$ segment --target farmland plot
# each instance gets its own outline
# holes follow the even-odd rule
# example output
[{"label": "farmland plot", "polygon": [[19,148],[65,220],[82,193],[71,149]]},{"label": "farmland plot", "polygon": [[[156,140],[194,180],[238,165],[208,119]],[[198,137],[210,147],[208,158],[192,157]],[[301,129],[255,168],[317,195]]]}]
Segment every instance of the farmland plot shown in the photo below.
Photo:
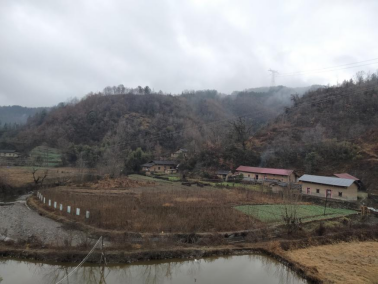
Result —
[{"label": "farmland plot", "polygon": [[326,208],[324,213],[324,206],[312,205],[280,205],[246,205],[238,206],[234,207],[234,208],[263,222],[269,223],[278,222],[282,221],[282,215],[285,210],[288,206],[295,206],[297,211],[298,216],[302,219],[302,222],[306,222],[310,221],[326,219],[356,214],[357,212],[353,210],[344,209]]}]

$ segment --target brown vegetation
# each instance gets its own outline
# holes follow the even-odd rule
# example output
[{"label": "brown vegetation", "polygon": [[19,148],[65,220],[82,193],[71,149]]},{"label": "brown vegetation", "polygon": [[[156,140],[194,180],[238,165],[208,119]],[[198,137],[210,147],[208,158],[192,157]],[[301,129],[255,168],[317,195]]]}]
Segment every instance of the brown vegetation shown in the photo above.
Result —
[{"label": "brown vegetation", "polygon": [[[29,167],[0,167],[0,175],[7,180],[8,184],[14,187],[21,187],[26,186],[35,182],[33,176],[33,168]],[[50,168],[48,172],[48,176],[45,182],[49,179],[54,179],[65,178],[68,182],[71,178],[79,175],[79,169],[75,168],[70,168],[67,167],[63,168]],[[41,179],[44,175],[44,169],[41,169],[39,174],[35,173],[36,178],[38,178],[38,174],[42,175]]]},{"label": "brown vegetation", "polygon": [[155,185],[155,183],[151,181],[142,181],[130,179],[126,177],[122,177],[114,179],[112,179],[107,176],[105,179],[100,180],[94,183],[90,183],[88,186],[91,188],[96,189],[122,189],[139,187],[144,186],[148,186]]},{"label": "brown vegetation", "polygon": [[[171,232],[213,232],[239,230],[246,230],[262,226],[259,222],[248,216],[239,212],[231,207],[236,205],[245,204],[277,203],[281,201],[278,197],[243,189],[226,190],[226,189],[184,187],[179,185],[167,184],[155,186],[135,188],[127,190],[121,189],[107,190],[84,188],[73,189],[60,187],[40,191],[44,196],[52,202],[57,201],[57,209],[48,206],[48,201],[44,204],[39,202],[45,209],[52,210],[54,214],[67,216],[71,219],[83,222],[101,229],[120,230],[132,232],[166,233]],[[75,208],[80,208],[82,216],[74,216]],[[90,211],[90,218],[85,220],[85,214],[86,210]],[[71,214],[67,214],[67,205],[71,205]],[[64,207],[63,211],[58,210],[61,203]]]},{"label": "brown vegetation", "polygon": [[290,259],[310,269],[317,271],[320,278],[324,280],[325,283],[351,283],[355,284],[360,283],[377,283],[378,275],[378,242],[358,242],[346,243],[342,243],[313,247],[291,251],[287,253]]}]

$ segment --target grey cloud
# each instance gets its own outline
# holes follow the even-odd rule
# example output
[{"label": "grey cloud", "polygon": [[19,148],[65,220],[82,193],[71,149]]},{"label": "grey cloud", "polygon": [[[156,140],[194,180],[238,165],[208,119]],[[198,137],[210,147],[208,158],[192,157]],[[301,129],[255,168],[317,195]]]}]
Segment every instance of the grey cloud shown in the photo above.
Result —
[{"label": "grey cloud", "polygon": [[[71,97],[80,97],[91,91],[101,91],[105,86],[123,84],[128,87],[149,85],[152,89],[175,93],[188,89],[215,89],[226,93],[253,87],[270,85],[269,68],[277,69],[282,73],[313,69],[359,61],[376,57],[377,43],[372,39],[377,37],[378,32],[375,28],[378,21],[375,16],[378,6],[377,1],[297,1],[201,0],[183,1],[165,0],[117,1],[113,0],[51,1],[47,0],[21,1],[3,0],[0,4],[0,105],[15,104],[34,106],[52,105]],[[349,69],[340,71],[294,77],[280,77],[277,83],[293,87],[314,84],[325,84],[352,77],[357,70]],[[362,68],[366,70],[376,70],[378,64]]]}]

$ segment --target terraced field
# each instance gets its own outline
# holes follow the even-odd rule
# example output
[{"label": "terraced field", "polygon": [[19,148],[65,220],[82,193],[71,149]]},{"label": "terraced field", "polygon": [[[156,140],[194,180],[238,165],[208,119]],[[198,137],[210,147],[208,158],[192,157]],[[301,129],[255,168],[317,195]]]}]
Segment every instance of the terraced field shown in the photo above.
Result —
[{"label": "terraced field", "polygon": [[32,157],[38,162],[40,162],[42,166],[47,167],[57,167],[62,165],[61,152],[57,149],[44,146],[39,146],[35,148],[30,152],[31,157]]},{"label": "terraced field", "polygon": [[234,207],[234,208],[263,222],[270,223],[281,222],[283,214],[287,208],[290,213],[290,210],[296,210],[297,214],[302,220],[302,222],[306,222],[310,221],[326,219],[356,214],[357,212],[353,210],[343,209],[327,208],[324,212],[324,207],[316,205],[243,205]]}]

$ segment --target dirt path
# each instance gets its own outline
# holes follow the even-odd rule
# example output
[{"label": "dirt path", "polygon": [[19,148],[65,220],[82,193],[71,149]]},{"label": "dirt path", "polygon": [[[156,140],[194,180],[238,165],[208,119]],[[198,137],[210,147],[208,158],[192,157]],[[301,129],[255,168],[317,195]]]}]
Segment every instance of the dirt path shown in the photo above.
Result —
[{"label": "dirt path", "polygon": [[82,232],[63,229],[62,224],[48,218],[41,216],[36,212],[27,207],[25,201],[26,197],[24,196],[18,200],[12,205],[4,206],[0,206],[0,237],[4,238],[6,237],[12,240],[26,240],[30,238],[36,237],[46,244],[63,244],[65,240],[72,241],[72,243],[78,243],[83,234]]}]

